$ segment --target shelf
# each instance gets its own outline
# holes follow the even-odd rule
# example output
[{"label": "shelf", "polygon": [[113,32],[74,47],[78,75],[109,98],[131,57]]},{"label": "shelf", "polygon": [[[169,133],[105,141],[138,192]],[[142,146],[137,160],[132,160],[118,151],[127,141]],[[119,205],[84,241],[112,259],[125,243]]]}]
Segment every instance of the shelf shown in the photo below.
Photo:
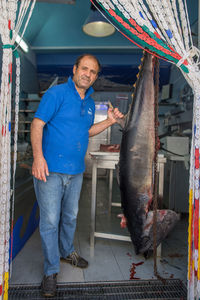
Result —
[{"label": "shelf", "polygon": [[[37,111],[33,110],[25,109],[21,109],[20,108],[19,113],[34,113]],[[12,110],[12,112],[15,112],[15,110]]]},{"label": "shelf", "polygon": [[[31,124],[33,122],[31,121],[18,121],[18,123],[23,124]],[[13,123],[15,123],[15,121],[10,122]]]},{"label": "shelf", "polygon": [[162,106],[175,106],[176,108],[177,104],[173,103],[160,103],[157,105]]},{"label": "shelf", "polygon": [[20,102],[39,102],[42,100],[38,99],[20,99]]}]

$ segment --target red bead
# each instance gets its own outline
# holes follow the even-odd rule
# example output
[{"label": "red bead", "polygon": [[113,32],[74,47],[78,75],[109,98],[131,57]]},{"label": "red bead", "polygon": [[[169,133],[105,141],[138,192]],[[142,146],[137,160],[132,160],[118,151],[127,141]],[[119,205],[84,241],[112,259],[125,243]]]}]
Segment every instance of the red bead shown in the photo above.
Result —
[{"label": "red bead", "polygon": [[195,168],[198,169],[199,169],[199,159],[195,159]]},{"label": "red bead", "polygon": [[197,148],[195,148],[195,168],[198,169],[199,167],[199,149]]},{"label": "red bead", "polygon": [[198,249],[198,245],[199,229],[199,200],[197,199],[193,200],[195,201],[195,205],[194,218],[194,248],[197,249]]},{"label": "red bead", "polygon": [[158,38],[160,39],[161,38],[159,34],[156,32],[154,32],[154,35]]}]

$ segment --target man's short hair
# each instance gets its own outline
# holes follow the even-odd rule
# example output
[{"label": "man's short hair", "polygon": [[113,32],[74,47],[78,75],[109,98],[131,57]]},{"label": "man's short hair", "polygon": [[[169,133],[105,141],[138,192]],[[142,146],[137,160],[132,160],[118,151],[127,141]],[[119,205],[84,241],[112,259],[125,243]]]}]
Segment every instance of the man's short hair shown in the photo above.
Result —
[{"label": "man's short hair", "polygon": [[93,56],[95,55],[85,53],[85,54],[80,55],[76,60],[75,62],[75,66],[78,68],[79,65],[81,60],[85,57],[87,56],[88,57],[92,58],[97,62],[99,70],[98,69],[98,74],[101,70],[101,65],[99,61],[96,56]]}]

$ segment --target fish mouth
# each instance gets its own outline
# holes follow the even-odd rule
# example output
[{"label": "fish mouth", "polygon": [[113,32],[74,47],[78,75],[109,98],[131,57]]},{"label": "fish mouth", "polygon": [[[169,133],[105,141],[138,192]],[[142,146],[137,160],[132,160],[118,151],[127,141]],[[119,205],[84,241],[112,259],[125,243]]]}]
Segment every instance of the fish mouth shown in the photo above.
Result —
[{"label": "fish mouth", "polygon": [[[156,231],[156,239],[155,243],[157,248],[159,245],[169,233],[173,228],[177,222],[180,218],[180,217],[176,212],[169,210],[157,210]],[[154,232],[153,215],[153,211],[148,211],[147,221],[144,227],[144,231],[143,231],[145,235],[141,236],[141,240],[137,249],[139,253],[143,254],[153,250],[154,244]]]},{"label": "fish mouth", "polygon": [[141,246],[137,248],[137,252],[143,254],[150,250],[152,250],[152,241],[150,237],[151,236],[144,236],[143,238],[142,236],[141,245]]}]

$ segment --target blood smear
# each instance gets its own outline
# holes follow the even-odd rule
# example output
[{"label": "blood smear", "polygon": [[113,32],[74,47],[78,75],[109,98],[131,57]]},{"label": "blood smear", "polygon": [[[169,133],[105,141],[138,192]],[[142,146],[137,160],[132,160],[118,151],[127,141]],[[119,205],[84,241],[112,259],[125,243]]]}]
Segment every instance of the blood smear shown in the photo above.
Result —
[{"label": "blood smear", "polygon": [[134,263],[133,262],[130,270],[130,280],[136,279],[134,280],[138,280],[141,278],[135,277],[134,277],[136,273],[136,271],[135,270],[137,266],[141,265],[145,262],[141,262],[137,263],[136,264]]}]

